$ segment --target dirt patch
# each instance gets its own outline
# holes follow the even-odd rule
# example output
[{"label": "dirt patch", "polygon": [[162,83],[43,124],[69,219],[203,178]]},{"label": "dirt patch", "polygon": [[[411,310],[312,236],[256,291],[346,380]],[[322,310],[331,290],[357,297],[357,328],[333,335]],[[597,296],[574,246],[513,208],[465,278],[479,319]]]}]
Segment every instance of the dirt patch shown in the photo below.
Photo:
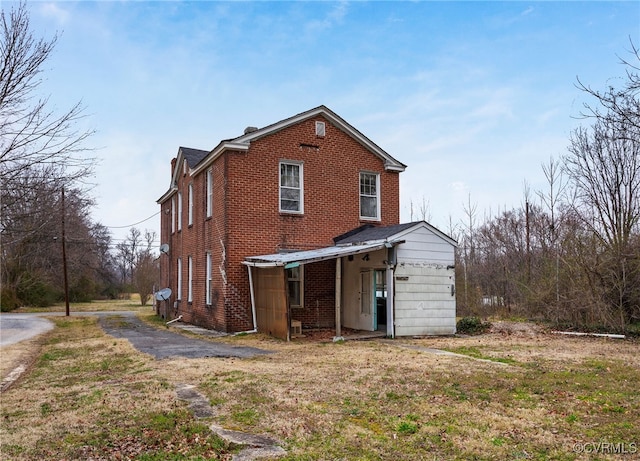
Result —
[{"label": "dirt patch", "polygon": [[529,337],[534,337],[548,333],[548,328],[531,322],[496,321],[493,321],[491,325],[490,333],[506,336],[515,335]]},{"label": "dirt patch", "polygon": [[640,357],[637,353],[638,340],[629,339],[615,339],[603,337],[582,336],[578,337],[560,335],[545,327],[529,322],[496,321],[492,323],[490,333],[474,336],[434,337],[410,340],[411,342],[422,346],[457,351],[465,348],[479,351],[486,356],[529,364],[536,362],[556,363],[565,365],[569,363],[578,363],[588,360],[609,360],[613,358],[627,365],[640,369]]},{"label": "dirt patch", "polygon": [[40,343],[35,339],[30,339],[14,345],[6,346],[1,349],[0,370],[0,392],[4,392],[16,382],[27,371],[34,361],[38,354],[41,348]]}]

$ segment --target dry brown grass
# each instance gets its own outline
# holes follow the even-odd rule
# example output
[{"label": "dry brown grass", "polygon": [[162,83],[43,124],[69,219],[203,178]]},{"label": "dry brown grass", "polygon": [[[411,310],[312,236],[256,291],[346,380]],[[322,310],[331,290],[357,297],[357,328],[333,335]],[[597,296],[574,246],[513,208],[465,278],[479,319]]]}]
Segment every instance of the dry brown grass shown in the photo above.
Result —
[{"label": "dry brown grass", "polygon": [[[94,454],[106,445],[123,447],[123,440],[148,440],[135,431],[143,419],[182,411],[186,405],[175,397],[176,383],[195,384],[216,408],[217,416],[211,421],[227,428],[270,434],[283,441],[288,460],[557,459],[617,459],[610,453],[585,454],[574,451],[575,443],[607,442],[637,446],[640,423],[640,397],[636,389],[640,378],[640,346],[637,342],[589,338],[560,337],[539,331],[502,331],[482,336],[396,340],[391,343],[374,342],[320,343],[302,339],[287,343],[259,335],[227,337],[222,341],[268,349],[275,353],[251,359],[176,359],[157,361],[132,349],[128,342],[107,337],[91,319],[72,319],[41,339],[41,354],[28,376],[2,396],[2,459],[71,459],[91,446]],[[140,449],[126,459],[199,459],[163,445],[163,458],[146,458]],[[444,356],[398,346],[447,349],[490,360],[481,361],[455,356]],[[180,425],[166,430],[173,433],[194,422],[183,418]],[[230,447],[222,447],[216,456],[224,458]]]}]

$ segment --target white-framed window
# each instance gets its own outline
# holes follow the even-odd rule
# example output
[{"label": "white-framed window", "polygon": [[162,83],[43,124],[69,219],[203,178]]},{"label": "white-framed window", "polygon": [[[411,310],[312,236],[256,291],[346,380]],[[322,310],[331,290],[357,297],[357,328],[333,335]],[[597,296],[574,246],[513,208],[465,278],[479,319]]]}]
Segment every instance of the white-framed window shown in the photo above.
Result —
[{"label": "white-framed window", "polygon": [[188,295],[187,302],[191,303],[193,300],[193,261],[191,256],[188,256]]},{"label": "white-framed window", "polygon": [[280,173],[279,178],[279,208],[281,212],[294,213],[302,214],[304,209],[303,204],[303,165],[301,162],[287,161],[281,161],[279,165]]},{"label": "white-framed window", "polygon": [[182,193],[178,191],[177,196],[177,230],[181,232],[182,224]]},{"label": "white-framed window", "polygon": [[181,297],[182,293],[182,263],[181,258],[177,258],[177,289],[176,298],[178,301],[182,299]]},{"label": "white-framed window", "polygon": [[361,172],[359,185],[360,191],[360,219],[367,220],[380,220],[380,186],[379,188],[380,177],[378,173]]},{"label": "white-framed window", "polygon": [[298,266],[298,267],[286,269],[288,287],[289,301],[290,307],[295,308],[304,308],[304,266]]},{"label": "white-framed window", "polygon": [[213,210],[213,171],[211,168],[206,171],[206,217],[211,217]]},{"label": "white-framed window", "polygon": [[211,253],[206,252],[206,270],[205,293],[205,305],[212,305],[212,258]]},{"label": "white-framed window", "polygon": [[318,137],[324,137],[325,135],[325,122],[320,121],[316,121],[315,123],[316,135]]},{"label": "white-framed window", "polygon": [[174,195],[171,200],[171,233],[175,233],[176,210],[176,202],[175,204],[176,199]]},{"label": "white-framed window", "polygon": [[188,184],[188,224],[189,226],[193,225],[193,183]]}]

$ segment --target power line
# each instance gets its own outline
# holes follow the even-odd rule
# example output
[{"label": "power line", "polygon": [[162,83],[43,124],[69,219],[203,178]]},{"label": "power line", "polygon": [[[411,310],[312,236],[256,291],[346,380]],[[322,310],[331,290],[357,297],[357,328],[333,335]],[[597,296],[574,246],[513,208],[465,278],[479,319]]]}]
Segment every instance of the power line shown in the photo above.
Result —
[{"label": "power line", "polygon": [[135,223],[129,225],[121,226],[103,226],[109,229],[119,229],[132,227],[147,221],[156,216],[160,214],[160,210],[158,212],[152,215],[147,218]]}]

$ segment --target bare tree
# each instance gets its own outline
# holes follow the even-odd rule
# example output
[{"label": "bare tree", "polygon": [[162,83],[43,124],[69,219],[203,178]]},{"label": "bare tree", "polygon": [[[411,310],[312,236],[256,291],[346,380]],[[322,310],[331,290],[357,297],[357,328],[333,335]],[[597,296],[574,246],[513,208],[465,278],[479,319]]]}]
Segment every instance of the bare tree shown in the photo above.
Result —
[{"label": "bare tree", "polygon": [[639,302],[640,264],[634,249],[640,225],[640,126],[638,114],[632,113],[640,100],[637,92],[625,95],[631,99],[623,104],[629,108],[623,115],[617,112],[622,106],[609,109],[606,115],[599,116],[591,127],[575,129],[570,141],[569,153],[564,160],[565,170],[568,174],[576,200],[575,204],[576,212],[583,224],[597,239],[598,245],[593,248],[597,259],[584,269],[593,272],[598,283],[592,284],[594,295],[604,300],[604,305],[610,306],[617,312],[615,325],[622,328],[640,313]]},{"label": "bare tree", "polygon": [[8,13],[3,9],[0,15],[1,38],[0,49],[0,179],[6,186],[16,178],[37,167],[56,166],[57,180],[64,179],[66,183],[89,176],[95,160],[84,155],[88,151],[84,143],[93,132],[77,130],[77,124],[84,117],[82,104],[77,103],[61,115],[49,108],[49,97],[37,98],[37,91],[42,81],[43,64],[48,60],[57,42],[57,35],[49,40],[35,38],[31,32],[26,3],[22,2]]},{"label": "bare tree", "polygon": [[[63,187],[72,192],[71,197],[85,203],[76,209],[76,213],[86,213],[87,201],[79,183],[91,174],[95,159],[85,155],[88,150],[83,144],[93,132],[80,130],[76,127],[83,117],[83,110],[79,102],[61,114],[50,108],[49,97],[40,97],[37,92],[42,81],[43,67],[57,44],[57,35],[49,40],[35,38],[31,32],[27,4],[23,2],[7,11],[3,8],[0,14],[0,188],[2,256],[2,300],[10,298],[13,305],[26,295],[31,296],[39,292],[50,293],[49,287],[56,286],[55,276],[60,273],[54,244],[61,217],[58,198]],[[52,297],[46,296],[38,302],[49,302]]]},{"label": "bare tree", "polygon": [[133,284],[136,291],[140,297],[141,305],[145,306],[153,293],[153,288],[157,285],[159,278],[159,265],[158,258],[153,255],[150,249],[145,249],[138,254],[136,266],[134,274],[134,279]]},{"label": "bare tree", "polygon": [[548,190],[537,192],[543,206],[546,210],[549,216],[548,229],[548,236],[542,240],[543,249],[550,248],[553,254],[554,264],[554,278],[556,305],[560,302],[559,275],[560,254],[558,246],[559,226],[558,217],[559,211],[567,184],[563,175],[561,162],[551,157],[548,163],[542,165],[542,169],[548,185]]},{"label": "bare tree", "polygon": [[601,121],[615,122],[631,128],[640,129],[640,100],[637,96],[640,92],[640,51],[630,38],[631,49],[628,53],[632,56],[628,59],[620,58],[621,63],[626,67],[626,80],[621,88],[610,84],[605,91],[597,90],[577,79],[577,87],[596,100],[595,104],[585,102],[581,116],[588,118],[595,118]]},{"label": "bare tree", "polygon": [[117,253],[116,258],[118,267],[124,280],[128,279],[132,290],[140,295],[141,304],[146,305],[154,287],[159,282],[159,264],[156,257],[153,253],[153,245],[156,238],[156,233],[146,229],[143,234],[139,229],[132,227],[124,241],[116,245]]},{"label": "bare tree", "polygon": [[626,247],[633,231],[637,231],[640,220],[640,128],[636,130],[628,130],[624,125],[609,121],[598,121],[590,129],[582,128],[575,130],[570,140],[569,153],[564,159],[565,167],[576,193],[577,203],[586,226],[596,234],[604,244],[611,248],[622,249]]},{"label": "bare tree", "polygon": [[143,243],[142,235],[139,229],[132,227],[124,241],[118,243],[116,246],[117,251],[116,256],[117,265],[120,272],[122,284],[133,283],[133,277],[135,266],[137,256]]},{"label": "bare tree", "polygon": [[410,221],[418,220],[427,221],[427,222],[431,220],[430,207],[429,199],[428,201],[423,194],[421,201],[418,206],[414,212],[414,204],[413,200],[410,200]]}]

